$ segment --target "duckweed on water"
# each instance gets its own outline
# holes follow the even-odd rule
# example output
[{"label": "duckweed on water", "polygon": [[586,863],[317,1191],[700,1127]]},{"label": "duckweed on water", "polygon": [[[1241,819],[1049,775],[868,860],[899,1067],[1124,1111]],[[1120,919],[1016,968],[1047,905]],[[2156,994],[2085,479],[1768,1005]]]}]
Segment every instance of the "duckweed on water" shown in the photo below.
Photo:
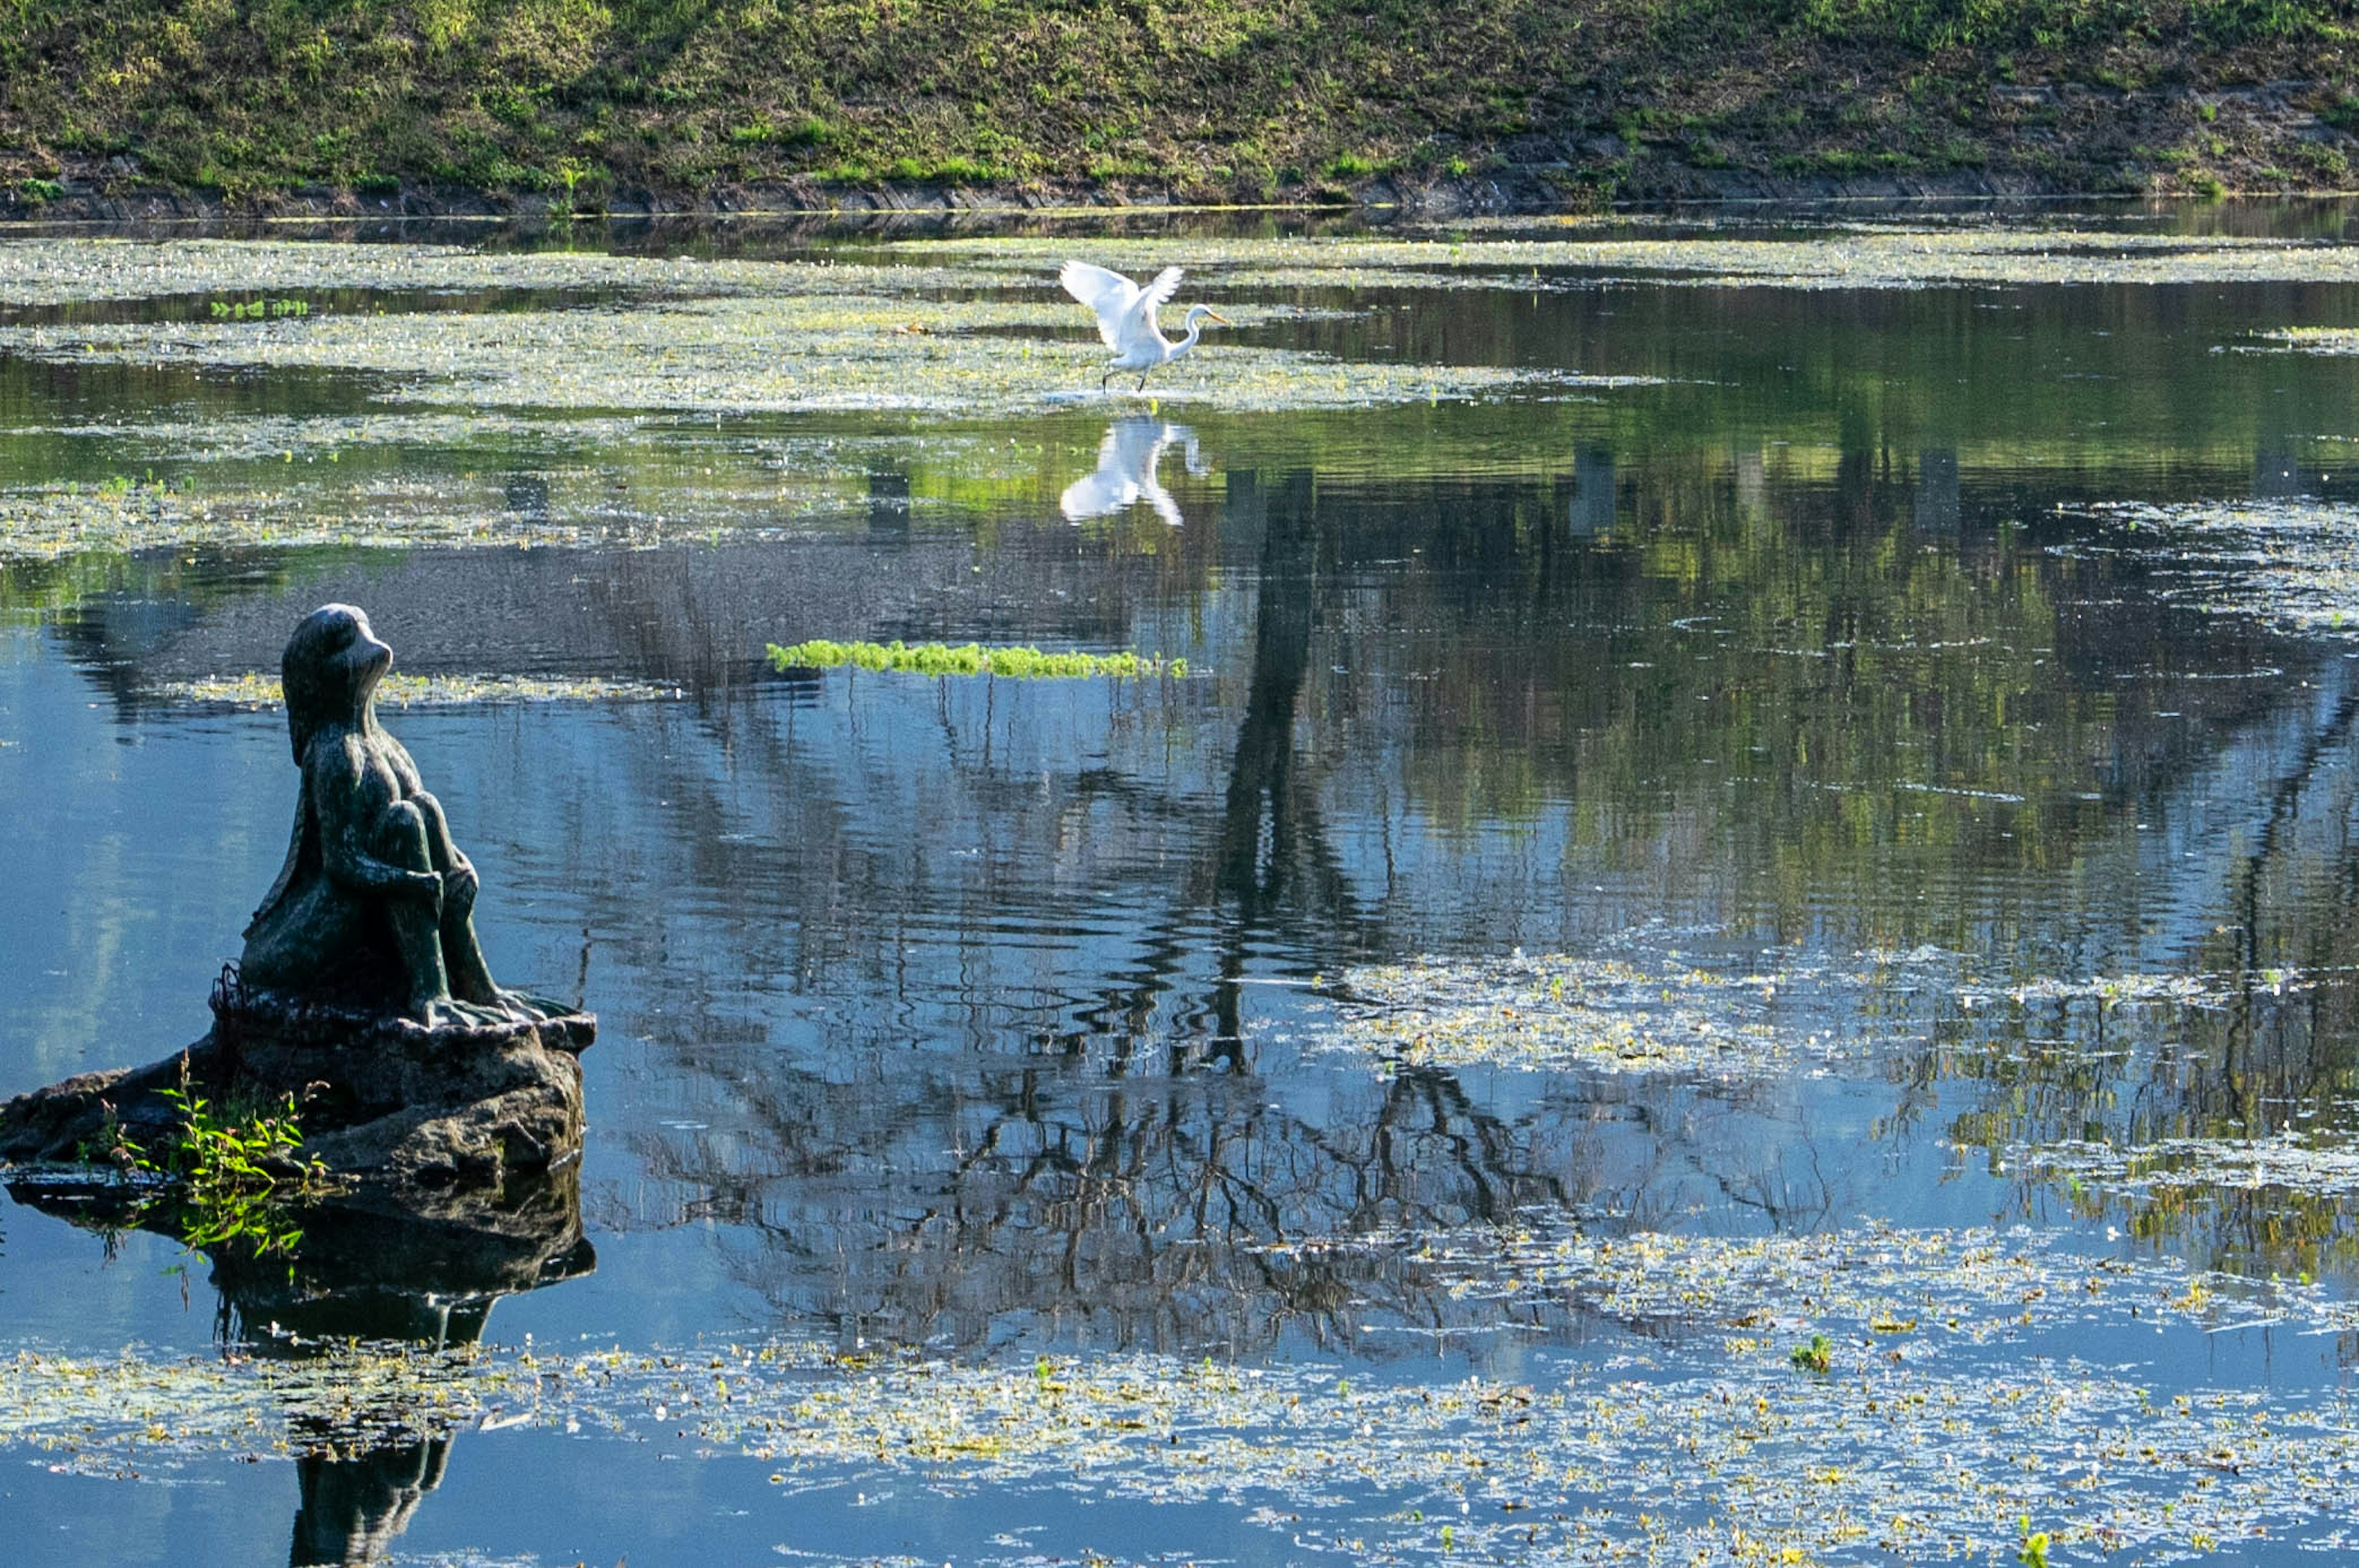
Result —
[{"label": "duckweed on water", "polygon": [[963,254],[1012,270],[1048,266],[1079,248],[1093,261],[1136,273],[1184,258],[1195,277],[1232,287],[1454,286],[1528,290],[1554,286],[1535,270],[1641,275],[1656,281],[1721,287],[1885,288],[1963,284],[2164,284],[2359,279],[2359,248],[2257,236],[2180,236],[2085,230],[1924,229],[1847,228],[1814,237],[1767,240],[1717,237],[1632,240],[1484,236],[1478,229],[1464,238],[1345,239],[1122,239],[1001,238],[899,243],[888,251],[904,256]]},{"label": "duckweed on water", "polygon": [[[2027,1514],[2058,1543],[2166,1562],[2201,1554],[2206,1543],[2299,1531],[2359,1509],[2359,1422],[2341,1399],[2253,1390],[2154,1397],[2127,1372],[2061,1356],[2008,1367],[1944,1367],[1942,1347],[1970,1338],[1930,1320],[1878,1324],[1866,1335],[1774,1325],[1692,1346],[1578,1364],[1535,1357],[1530,1382],[1359,1380],[1317,1364],[1254,1368],[1128,1352],[975,1366],[892,1353],[841,1357],[807,1344],[637,1351],[408,1353],[321,1346],[318,1361],[82,1359],[24,1353],[0,1364],[0,1440],[65,1473],[161,1479],[204,1459],[397,1441],[467,1426],[660,1441],[766,1464],[776,1487],[812,1490],[910,1475],[947,1497],[1028,1490],[1227,1508],[1239,1522],[1286,1530],[1293,1547],[1385,1563],[1431,1553],[1448,1518],[1458,1551],[1584,1562],[1652,1552],[1657,1561],[1887,1561],[1895,1554],[1994,1558],[2017,1547]],[[2169,1317],[2200,1296],[2167,1268],[2115,1262],[2092,1292],[2034,1238],[1963,1231],[1851,1237],[1815,1254],[1767,1252],[1774,1286],[1844,1290],[1844,1265],[1863,1257],[1950,1312],[1976,1312],[2018,1333],[2134,1298]],[[1659,1238],[1603,1267],[1642,1275],[1669,1257],[1700,1278],[1714,1258],[1679,1238]],[[1786,1355],[1815,1331],[1825,1338],[1825,1375],[1796,1378]],[[1496,1259],[1519,1271],[1572,1238],[1536,1236]]]},{"label": "duckweed on water", "polygon": [[[386,379],[379,396],[393,402],[566,409],[761,412],[896,410],[969,415],[1033,411],[1097,395],[1103,350],[1050,331],[1074,327],[1071,309],[1043,302],[952,301],[840,293],[695,299],[516,312],[325,316],[231,326],[196,320],[0,327],[0,348],[55,362],[298,368],[367,372]],[[1150,390],[1161,400],[1243,411],[1351,407],[1495,395],[1522,385],[1623,385],[1630,381],[1497,367],[1347,362],[1312,352],[1227,343],[1158,372]]]},{"label": "duckweed on water", "polygon": [[1184,679],[1188,674],[1187,661],[1125,651],[1105,655],[1082,652],[1049,653],[1028,646],[986,648],[972,643],[958,646],[934,643],[908,646],[897,640],[886,644],[812,640],[789,646],[768,644],[767,654],[775,669],[845,667],[932,676],[987,676],[1020,679],[1108,677],[1118,679],[1164,676]]},{"label": "duckweed on water", "polygon": [[[384,677],[376,689],[378,705],[406,708],[525,702],[650,700],[680,697],[680,688],[645,682],[589,677],[536,677],[499,675],[451,675],[419,676],[394,673]],[[154,694],[167,700],[195,705],[264,708],[284,705],[278,678],[252,671],[240,676],[160,684]]]},{"label": "duckweed on water", "polygon": [[2143,1197],[2166,1190],[2277,1188],[2310,1197],[2359,1196],[2359,1150],[2323,1143],[2289,1130],[2264,1139],[2172,1138],[2128,1147],[2073,1141],[2035,1145],[2013,1144],[2004,1152],[2006,1162],[2020,1172],[2043,1177],[2075,1179],[2086,1186],[2116,1195]]},{"label": "duckweed on water", "polygon": [[2196,1272],[2172,1259],[2119,1259],[2074,1252],[2054,1233],[2021,1227],[1910,1228],[1873,1222],[1844,1229],[1762,1237],[1726,1237],[1640,1230],[1621,1234],[1590,1230],[1551,1212],[1527,1211],[1509,1226],[1440,1232],[1384,1231],[1264,1247],[1269,1256],[1382,1255],[1456,1299],[1498,1303],[1503,1325],[1569,1310],[1670,1343],[1716,1343],[1728,1353],[1751,1356],[1819,1334],[1848,1346],[1884,1342],[1919,1362],[1959,1346],[2024,1340],[2047,1332],[2175,1321],[2212,1330],[2293,1318],[2318,1328],[2341,1325],[2347,1310],[2317,1287]]},{"label": "duckweed on water", "polygon": [[[1813,968],[1737,974],[1698,968],[1673,953],[1642,960],[1516,954],[1504,959],[1419,961],[1351,968],[1343,976],[1332,1017],[1311,1027],[1313,1045],[1421,1065],[1583,1067],[1594,1070],[1746,1077],[1821,1065],[1860,1050],[1858,1011],[1841,1015],[1822,1004],[1829,995],[1878,990],[1901,999],[1912,989],[1875,967],[1855,976]],[[1893,1039],[1913,1032],[1915,1027],[1896,1017],[1875,1025]],[[1795,1002],[1815,994],[1819,1003]]]}]

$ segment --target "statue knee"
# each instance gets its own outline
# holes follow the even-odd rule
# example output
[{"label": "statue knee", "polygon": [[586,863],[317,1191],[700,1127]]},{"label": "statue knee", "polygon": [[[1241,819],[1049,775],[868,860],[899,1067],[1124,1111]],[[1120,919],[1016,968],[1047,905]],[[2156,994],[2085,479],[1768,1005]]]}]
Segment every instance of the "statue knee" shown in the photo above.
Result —
[{"label": "statue knee", "polygon": [[392,803],[379,816],[375,838],[377,858],[412,871],[433,871],[426,816],[414,803],[405,800]]}]

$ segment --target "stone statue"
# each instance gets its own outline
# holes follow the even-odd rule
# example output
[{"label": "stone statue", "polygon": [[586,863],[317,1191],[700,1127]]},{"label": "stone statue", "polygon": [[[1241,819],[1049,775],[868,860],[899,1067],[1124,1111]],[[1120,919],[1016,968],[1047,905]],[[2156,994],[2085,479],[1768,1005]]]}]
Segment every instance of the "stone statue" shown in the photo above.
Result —
[{"label": "stone statue", "polygon": [[282,676],[293,753],[302,780],[286,864],[245,933],[241,963],[226,967],[212,995],[212,1030],[185,1050],[146,1067],[86,1073],[0,1104],[0,1162],[79,1162],[123,1134],[154,1149],[179,1136],[180,1087],[225,1101],[243,1094],[258,1105],[299,1098],[306,1155],[399,1203],[447,1206],[452,1191],[507,1188],[517,1178],[564,1170],[580,1157],[584,1122],[579,1054],[594,1040],[596,1018],[578,1008],[495,986],[473,928],[479,881],[408,752],[376,723],[373,697],[392,659],[360,609],[331,603],[302,620],[283,652]]},{"label": "stone statue", "polygon": [[330,603],[298,625],[282,656],[282,681],[293,752],[303,779],[288,859],[245,932],[239,978],[247,988],[394,1006],[420,1024],[493,1022],[515,1015],[518,1000],[495,987],[480,951],[472,919],[479,882],[473,867],[453,843],[441,806],[425,790],[410,754],[376,721],[373,697],[393,657],[358,608]]}]

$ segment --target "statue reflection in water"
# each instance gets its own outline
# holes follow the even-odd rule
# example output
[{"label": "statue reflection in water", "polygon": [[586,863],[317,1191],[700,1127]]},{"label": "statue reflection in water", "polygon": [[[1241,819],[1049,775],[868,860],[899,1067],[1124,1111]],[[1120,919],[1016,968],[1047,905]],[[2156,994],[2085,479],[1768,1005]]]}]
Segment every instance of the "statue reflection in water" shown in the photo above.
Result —
[{"label": "statue reflection in water", "polygon": [[[366,1190],[309,1211],[295,1258],[221,1248],[209,1253],[220,1302],[215,1331],[224,1345],[254,1357],[301,1359],[358,1341],[433,1351],[479,1343],[498,1299],[578,1277],[595,1268],[595,1254],[582,1232],[577,1164],[505,1192],[453,1195],[432,1215],[371,1199]],[[298,1450],[299,1497],[288,1557],[292,1568],[374,1563],[386,1555],[445,1473],[454,1435],[448,1429],[421,1429],[407,1408],[373,1411],[364,1407],[330,1426],[299,1413],[290,1420],[289,1444]],[[91,1193],[11,1184],[10,1196],[82,1224],[107,1224]],[[354,1441],[354,1433],[385,1432],[381,1439]]]},{"label": "statue reflection in water", "polygon": [[1129,416],[1109,425],[1099,448],[1096,470],[1071,482],[1061,494],[1060,505],[1065,519],[1076,523],[1125,511],[1144,501],[1168,524],[1178,527],[1186,521],[1175,501],[1160,483],[1157,471],[1164,451],[1175,442],[1182,443],[1187,472],[1200,478],[1210,472],[1192,430],[1152,416]]}]

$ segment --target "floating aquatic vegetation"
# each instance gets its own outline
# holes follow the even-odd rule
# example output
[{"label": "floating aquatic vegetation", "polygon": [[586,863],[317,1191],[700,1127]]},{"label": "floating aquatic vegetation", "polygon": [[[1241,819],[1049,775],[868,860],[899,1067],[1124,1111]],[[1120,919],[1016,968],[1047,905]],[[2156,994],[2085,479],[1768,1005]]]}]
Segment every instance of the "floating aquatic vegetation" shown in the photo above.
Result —
[{"label": "floating aquatic vegetation", "polygon": [[2359,632],[2359,505],[2305,498],[2290,499],[2180,503],[2110,503],[2089,505],[2086,513],[2119,528],[2126,536],[2109,539],[2109,546],[2150,557],[2164,569],[2158,585],[2166,597],[2210,610],[2246,614],[2275,626],[2297,632]]},{"label": "floating aquatic vegetation", "polygon": [[2258,336],[2265,340],[2282,343],[2291,349],[2307,352],[2330,355],[2359,355],[2359,329],[2308,327],[2298,327],[2261,332]]},{"label": "floating aquatic vegetation", "polygon": [[2204,1188],[2254,1190],[2275,1188],[2307,1196],[2343,1197],[2359,1195],[2359,1150],[2323,1143],[2291,1130],[2264,1139],[2174,1138],[2128,1146],[2078,1141],[2007,1146],[2004,1157],[2017,1170],[2035,1176],[2073,1179],[2086,1186],[2123,1195],[2147,1196],[2160,1191]]},{"label": "floating aquatic vegetation", "polygon": [[[599,290],[671,295],[766,294],[845,289],[899,293],[1026,284],[1023,275],[996,276],[974,267],[867,264],[853,260],[755,261],[610,254],[583,250],[504,252],[404,243],[380,244],[272,240],[44,238],[0,242],[0,298],[19,306],[207,296],[295,297],[321,291],[357,290],[409,293],[480,293],[497,290],[564,291]],[[211,311],[199,305],[189,314],[210,320]]]},{"label": "floating aquatic vegetation", "polygon": [[355,414],[277,415],[22,427],[12,434],[136,446],[145,460],[286,460],[383,447],[437,447],[449,450],[488,440],[512,444],[517,438],[596,449],[649,436],[645,418],[580,416],[561,420],[496,410],[445,411],[420,409]]},{"label": "floating aquatic vegetation", "polygon": [[[1517,953],[1503,959],[1422,961],[1352,968],[1342,977],[1332,1018],[1312,1025],[1313,1044],[1415,1064],[1487,1065],[1530,1068],[1579,1066],[1605,1071],[1754,1076],[1852,1055],[1861,1048],[1856,1016],[1842,1022],[1824,1003],[1831,989],[1876,988],[1882,983],[1875,971],[1851,977],[1816,968],[1741,973],[1699,968],[1671,955],[1648,962]],[[1809,1010],[1789,998],[1814,991],[1821,1000]],[[1896,1035],[1908,1027],[1896,1017],[1877,1024]]]},{"label": "floating aquatic vegetation", "polygon": [[856,503],[835,473],[805,475],[800,488],[725,499],[739,503],[689,513],[679,487],[667,492],[668,514],[612,502],[577,508],[521,510],[502,504],[493,491],[471,506],[445,482],[375,480],[341,490],[299,483],[287,490],[223,492],[201,495],[145,484],[95,489],[59,487],[0,492],[0,557],[46,558],[201,546],[287,548],[325,545],[367,548],[595,546],[649,547],[678,539],[779,533],[798,522],[841,512]]},{"label": "floating aquatic vegetation", "polygon": [[[759,412],[895,410],[972,415],[1034,410],[1097,396],[1104,353],[1098,345],[1044,334],[1073,324],[1071,310],[1042,302],[949,301],[839,293],[691,299],[484,314],[341,315],[226,326],[201,320],[0,327],[0,348],[58,362],[307,368],[374,373],[386,381],[380,396],[397,402],[563,409]],[[1624,385],[1628,378],[1587,378],[1506,367],[1347,362],[1312,352],[1230,344],[1158,371],[1151,390],[1161,400],[1243,411],[1358,406],[1495,395],[1524,385]],[[1043,331],[1036,340],[1006,335],[1016,328]]]},{"label": "floating aquatic vegetation", "polygon": [[1078,246],[1071,239],[997,238],[898,243],[886,250],[900,256],[961,254],[1010,267],[1046,266],[1079,247],[1093,260],[1136,273],[1184,258],[1195,278],[1234,287],[1447,286],[1524,289],[1552,286],[1540,271],[1642,275],[1654,281],[1726,287],[1888,288],[1963,284],[2160,284],[2359,280],[2359,248],[2256,236],[2175,236],[2083,230],[1882,228],[1843,230],[1805,238],[1546,239],[1493,238],[1249,240],[1190,237],[1181,248],[1167,239],[1094,239]]},{"label": "floating aquatic vegetation", "polygon": [[2027,1228],[1913,1228],[1872,1222],[1853,1228],[1766,1236],[1592,1231],[1557,1213],[1530,1210],[1508,1227],[1421,1232],[1388,1230],[1257,1248],[1267,1255],[1386,1254],[1457,1299],[1495,1302],[1525,1314],[1566,1309],[1674,1340],[1710,1337],[1746,1353],[1823,1334],[1846,1346],[1902,1343],[1920,1360],[1951,1346],[2023,1338],[2058,1327],[2187,1321],[2211,1330],[2294,1317],[2317,1325],[2339,1323],[2343,1309],[2316,1287],[2199,1273],[2170,1258],[2130,1260],[2074,1251],[2058,1233]]},{"label": "floating aquatic vegetation", "polygon": [[436,1355],[339,1348],[316,1360],[82,1360],[25,1353],[0,1364],[0,1439],[67,1473],[147,1477],[208,1456],[267,1456],[330,1445],[346,1452],[464,1426],[671,1439],[767,1463],[777,1487],[814,1488],[912,1474],[943,1495],[1047,1488],[1147,1502],[1224,1506],[1242,1522],[1287,1530],[1293,1544],[1385,1563],[1447,1548],[1587,1559],[1652,1547],[1661,1560],[1886,1561],[1896,1552],[1988,1557],[2012,1548],[2028,1514],[2059,1541],[2168,1561],[2359,1508],[2359,1425],[2340,1400],[2250,1391],[2157,1397],[2124,1371],[2061,1358],[2018,1369],[1941,1369],[1888,1355],[1899,1329],[1860,1344],[1828,1336],[1824,1373],[1798,1374],[1779,1336],[1758,1336],[1695,1362],[1613,1368],[1536,1360],[1529,1381],[1358,1382],[1326,1366],[1251,1368],[1124,1352],[1020,1365],[967,1365],[901,1355],[832,1357],[806,1345],[671,1353],[491,1351]]},{"label": "floating aquatic vegetation", "polygon": [[2176,1006],[2217,1005],[2228,1000],[2238,984],[2257,981],[2277,992],[2314,985],[2315,979],[2285,971],[2268,971],[2266,976],[2218,973],[2146,972],[2077,979],[2041,977],[2012,985],[1961,987],[1961,994],[1973,1003],[2005,1000],[2018,1004],[2091,1001],[2117,1006]]},{"label": "floating aquatic vegetation", "polygon": [[931,676],[991,676],[1017,679],[1109,677],[1120,679],[1160,676],[1185,678],[1188,661],[1125,651],[1104,655],[1083,652],[1047,653],[1031,646],[985,648],[972,643],[954,647],[935,642],[910,646],[897,640],[886,644],[812,640],[789,646],[768,644],[767,654],[775,669],[848,667]]},{"label": "floating aquatic vegetation", "polygon": [[[638,681],[590,677],[538,677],[505,675],[448,675],[419,676],[396,673],[386,676],[377,687],[378,705],[406,708],[526,702],[649,700],[680,697],[679,687]],[[261,708],[283,706],[279,679],[257,671],[236,676],[158,684],[151,690],[165,700],[198,705]]]}]

